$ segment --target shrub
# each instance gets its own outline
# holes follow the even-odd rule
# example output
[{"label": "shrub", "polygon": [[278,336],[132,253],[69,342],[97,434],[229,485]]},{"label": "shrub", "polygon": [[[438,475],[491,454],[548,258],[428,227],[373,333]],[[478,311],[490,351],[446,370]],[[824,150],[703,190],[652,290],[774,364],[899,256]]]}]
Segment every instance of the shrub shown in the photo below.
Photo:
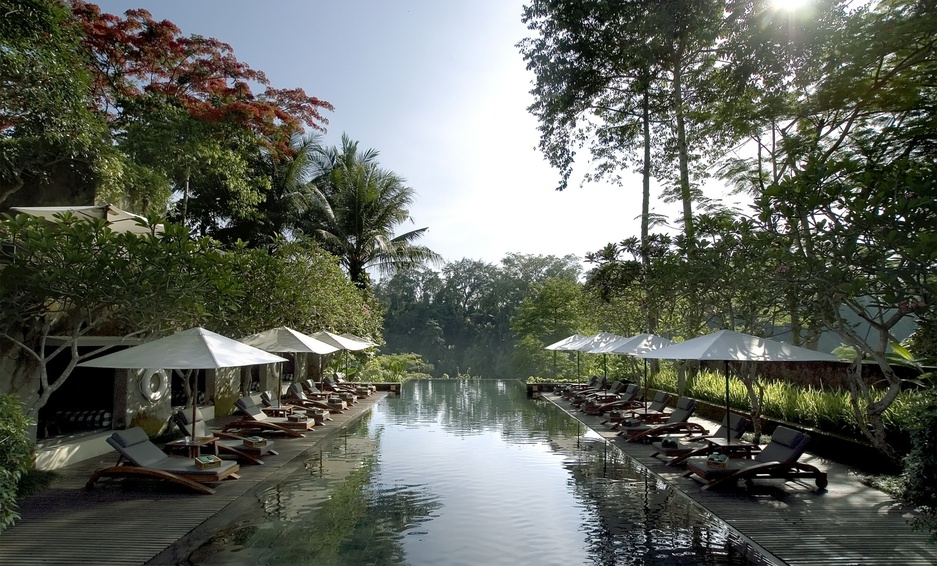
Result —
[{"label": "shrub", "polygon": [[0,395],[0,531],[12,525],[19,517],[16,501],[19,481],[29,471],[32,454],[32,446],[27,431],[30,422],[25,416],[22,405],[16,397],[11,395]]},{"label": "shrub", "polygon": [[360,371],[358,377],[362,381],[382,383],[403,382],[409,379],[430,378],[429,373],[434,369],[432,365],[424,361],[420,354],[410,353],[394,354],[377,356],[368,360],[367,364]]},{"label": "shrub", "polygon": [[[765,391],[763,400],[762,416],[785,421],[829,432],[840,433],[860,439],[864,438],[852,410],[848,391],[807,387],[780,381],[761,381]],[[924,394],[913,390],[903,392],[885,412],[884,417],[887,429],[891,434],[906,435],[917,422],[916,411],[923,401]],[[717,372],[704,371],[687,381],[685,395],[718,405],[725,405],[725,377]],[[750,408],[744,384],[738,379],[730,378],[729,385],[730,406],[738,410],[748,412]],[[661,372],[651,378],[651,386],[671,392],[677,392],[677,376],[671,367],[665,367]]]},{"label": "shrub", "polygon": [[902,497],[909,503],[920,509],[920,515],[911,521],[914,528],[931,531],[931,541],[937,543],[937,394],[931,392],[926,394],[929,401],[918,406],[915,412],[917,425],[911,432],[911,449],[904,461],[904,471],[902,477]]}]

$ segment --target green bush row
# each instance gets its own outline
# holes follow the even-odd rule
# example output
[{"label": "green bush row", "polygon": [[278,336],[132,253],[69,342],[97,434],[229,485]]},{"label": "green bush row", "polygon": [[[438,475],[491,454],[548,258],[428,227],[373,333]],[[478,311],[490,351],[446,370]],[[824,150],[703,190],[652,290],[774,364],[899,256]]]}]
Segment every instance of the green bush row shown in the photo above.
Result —
[{"label": "green bush row", "polygon": [[27,430],[30,422],[24,413],[21,402],[13,395],[0,395],[0,532],[11,525],[19,518],[18,508],[16,502],[19,483],[31,467],[32,447]]},{"label": "green bush row", "polygon": [[[786,421],[821,430],[845,434],[859,439],[863,438],[860,427],[852,408],[848,391],[804,386],[781,381],[765,381],[759,382],[764,389],[762,411],[763,417]],[[904,391],[883,414],[888,432],[906,435],[913,429],[918,408],[926,402],[925,395],[916,391]],[[725,378],[720,372],[702,371],[687,381],[685,394],[697,399],[721,405],[725,403]],[[730,407],[747,412],[750,406],[747,390],[741,380],[730,378],[729,383]],[[650,379],[652,387],[677,392],[677,374],[672,368],[665,368]]]},{"label": "green bush row", "polygon": [[[806,427],[837,433],[864,440],[861,430],[851,406],[850,395],[846,390],[808,387],[781,381],[761,381],[764,391],[762,413],[763,417],[799,424]],[[909,435],[916,427],[918,411],[927,401],[923,393],[916,391],[904,391],[892,404],[883,415],[888,431],[903,436]],[[725,378],[720,372],[702,371],[687,381],[685,395],[721,406],[725,403]],[[748,393],[743,383],[739,379],[729,378],[729,403],[732,408],[747,413],[750,409]],[[664,366],[659,373],[649,378],[650,387],[676,393],[679,389],[676,371],[671,367]],[[528,383],[555,382],[550,379],[533,377],[528,379]]]}]

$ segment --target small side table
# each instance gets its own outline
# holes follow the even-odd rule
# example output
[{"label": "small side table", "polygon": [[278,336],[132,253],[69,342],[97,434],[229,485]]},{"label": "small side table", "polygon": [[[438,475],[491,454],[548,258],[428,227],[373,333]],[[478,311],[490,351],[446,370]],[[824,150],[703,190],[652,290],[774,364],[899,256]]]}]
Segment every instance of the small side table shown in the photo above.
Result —
[{"label": "small side table", "polygon": [[189,458],[197,458],[201,453],[202,447],[210,447],[212,454],[218,456],[217,437],[184,437],[183,439],[175,440],[168,443],[164,446],[167,452],[174,451],[186,451]]}]

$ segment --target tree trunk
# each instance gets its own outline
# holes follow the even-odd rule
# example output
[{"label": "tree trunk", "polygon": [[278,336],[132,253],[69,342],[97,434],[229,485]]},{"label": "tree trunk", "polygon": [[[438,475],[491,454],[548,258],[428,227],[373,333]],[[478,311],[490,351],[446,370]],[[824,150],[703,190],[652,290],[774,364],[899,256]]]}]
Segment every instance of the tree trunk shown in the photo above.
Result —
[{"label": "tree trunk", "polygon": [[684,234],[687,239],[688,249],[692,249],[695,234],[692,207],[692,197],[689,174],[689,158],[687,142],[683,97],[683,76],[682,61],[684,49],[682,43],[673,53],[673,95],[676,126],[680,193],[683,204]]}]

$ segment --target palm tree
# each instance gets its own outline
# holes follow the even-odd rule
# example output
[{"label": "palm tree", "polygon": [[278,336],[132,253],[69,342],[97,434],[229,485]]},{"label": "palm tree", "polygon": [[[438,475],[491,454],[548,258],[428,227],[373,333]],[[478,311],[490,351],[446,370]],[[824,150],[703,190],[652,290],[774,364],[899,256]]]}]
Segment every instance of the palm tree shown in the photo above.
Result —
[{"label": "palm tree", "polygon": [[414,192],[399,175],[379,167],[376,150],[359,151],[357,142],[343,134],[341,147],[322,148],[317,154],[316,174],[311,183],[314,198],[309,209],[297,222],[297,227],[318,241],[322,247],[339,258],[354,283],[360,288],[367,288],[370,282],[367,270],[371,268],[389,274],[399,270],[413,268],[428,262],[440,262],[440,256],[425,246],[414,243],[428,230],[421,228],[394,236],[394,228],[410,219],[408,208],[413,202]]},{"label": "palm tree", "polygon": [[217,237],[223,241],[232,242],[240,239],[254,246],[268,245],[280,236],[287,237],[300,218],[304,216],[317,197],[310,180],[318,171],[318,155],[322,152],[321,135],[315,133],[308,135],[297,134],[291,137],[288,149],[278,151],[271,149],[259,153],[251,165],[259,178],[265,179],[269,184],[263,192],[264,199],[250,215],[233,219],[227,226],[219,231]]}]

